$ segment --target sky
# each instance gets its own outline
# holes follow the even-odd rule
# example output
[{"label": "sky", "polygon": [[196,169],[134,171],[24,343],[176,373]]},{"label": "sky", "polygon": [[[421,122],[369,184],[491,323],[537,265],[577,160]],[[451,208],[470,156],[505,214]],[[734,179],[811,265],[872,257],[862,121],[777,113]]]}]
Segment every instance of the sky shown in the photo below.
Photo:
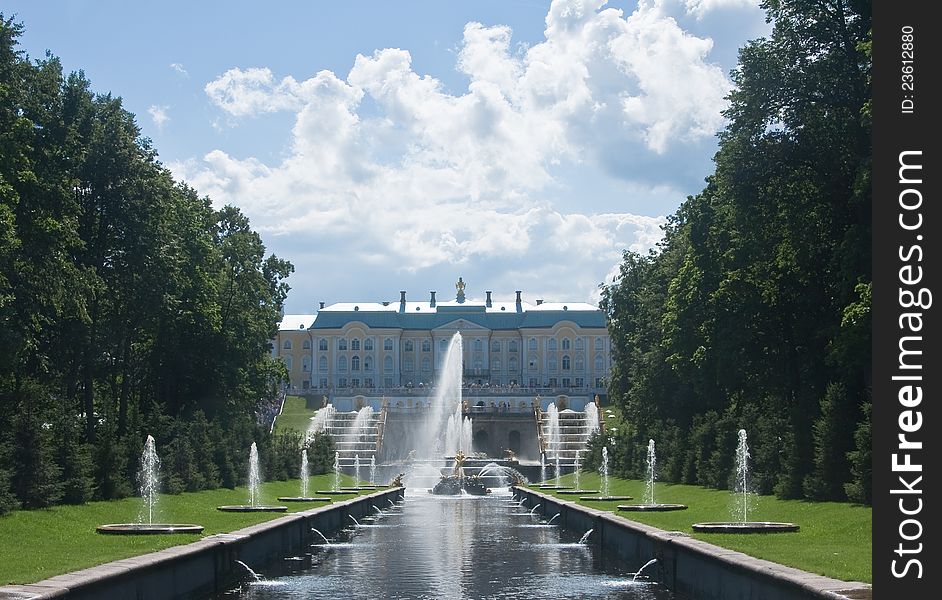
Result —
[{"label": "sky", "polygon": [[526,300],[598,302],[600,284],[612,281],[625,250],[646,252],[662,237],[661,227],[687,196],[700,192],[710,172],[739,47],[770,32],[757,0],[552,0],[296,2],[199,1],[127,2],[122,0],[5,0],[1,12],[26,26],[20,45],[33,59],[52,52],[67,71],[84,70],[95,91],[120,96],[158,152],[162,164],[219,207],[233,203],[247,215],[269,251],[293,263],[286,313],[313,313],[318,303],[396,300],[403,289],[411,300],[426,300],[433,289],[446,301],[460,275],[473,301],[492,289],[495,300],[511,300],[518,289]]}]

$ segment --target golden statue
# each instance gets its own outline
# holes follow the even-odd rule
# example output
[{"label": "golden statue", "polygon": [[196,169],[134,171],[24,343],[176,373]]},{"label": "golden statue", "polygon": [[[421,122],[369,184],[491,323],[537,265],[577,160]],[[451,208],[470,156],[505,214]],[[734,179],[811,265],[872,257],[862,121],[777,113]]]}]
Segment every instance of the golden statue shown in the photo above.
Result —
[{"label": "golden statue", "polygon": [[454,476],[457,477],[461,476],[461,470],[466,459],[466,456],[460,449],[455,456]]},{"label": "golden statue", "polygon": [[402,477],[403,478],[404,477],[404,473],[399,473],[390,483],[390,487],[403,487]]},{"label": "golden statue", "polygon": [[466,287],[466,285],[461,276],[459,278],[456,284],[456,289],[459,294],[463,294],[464,291]]}]

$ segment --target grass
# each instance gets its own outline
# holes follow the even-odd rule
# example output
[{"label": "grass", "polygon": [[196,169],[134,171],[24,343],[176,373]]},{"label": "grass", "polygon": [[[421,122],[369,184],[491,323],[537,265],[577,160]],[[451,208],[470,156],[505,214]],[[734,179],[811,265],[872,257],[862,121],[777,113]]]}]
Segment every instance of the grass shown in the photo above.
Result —
[{"label": "grass", "polygon": [[[561,500],[575,501],[592,508],[611,511],[625,518],[665,530],[685,532],[693,537],[756,557],[845,581],[872,582],[872,508],[847,503],[782,500],[769,496],[759,496],[756,503],[749,513],[749,520],[791,522],[800,525],[800,531],[792,533],[743,535],[694,533],[690,525],[699,522],[739,520],[731,516],[732,496],[729,492],[686,485],[657,484],[655,501],[661,503],[677,503],[689,505],[687,510],[657,513],[617,512],[617,504],[641,503],[644,493],[644,481],[610,478],[610,495],[631,495],[635,500],[615,502],[578,501],[578,497],[562,495]],[[600,475],[593,473],[581,473],[579,487],[585,489],[600,489]],[[562,484],[573,485],[573,475],[561,477]],[[544,493],[556,494],[550,490],[539,490]]]},{"label": "grass", "polygon": [[306,399],[296,396],[287,396],[282,411],[275,420],[274,433],[277,434],[285,430],[293,430],[303,435],[306,433],[310,424],[310,420],[314,415],[316,411],[306,408]]},{"label": "grass", "polygon": [[[235,488],[160,496],[157,522],[191,523],[205,526],[202,534],[189,534],[121,536],[98,534],[95,528],[103,523],[135,523],[143,501],[137,498],[98,502],[75,506],[59,506],[43,510],[16,511],[0,518],[0,585],[15,583],[32,583],[56,575],[199,540],[203,536],[232,531],[279,517],[284,513],[228,513],[215,510],[216,506],[248,503],[247,488]],[[278,496],[298,496],[299,480],[264,482],[261,491],[261,504],[277,504]],[[334,485],[334,474],[314,476],[310,480],[310,490],[331,489]],[[310,503],[287,503],[289,512],[297,512],[328,504],[323,502]],[[342,476],[341,485],[353,485],[353,477]],[[337,500],[349,499],[353,496],[333,496]]]}]

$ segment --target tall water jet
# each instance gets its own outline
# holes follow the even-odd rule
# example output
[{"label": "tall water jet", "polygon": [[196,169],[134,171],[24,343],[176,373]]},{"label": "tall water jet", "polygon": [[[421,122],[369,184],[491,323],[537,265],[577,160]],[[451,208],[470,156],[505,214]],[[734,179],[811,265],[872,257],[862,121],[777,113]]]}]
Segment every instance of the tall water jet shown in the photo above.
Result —
[{"label": "tall water jet", "polygon": [[467,455],[471,453],[472,437],[472,423],[470,417],[463,417],[463,407],[461,402],[459,401],[456,406],[454,413],[448,417],[445,434],[444,456],[455,456],[459,451]]},{"label": "tall water jet", "polygon": [[547,409],[547,426],[546,433],[548,440],[548,449],[552,457],[557,459],[557,464],[558,461],[561,443],[561,433],[558,408],[555,403],[551,403]]},{"label": "tall water jet", "polygon": [[339,452],[335,452],[335,457],[333,465],[334,475],[334,490],[340,490],[340,471],[339,456]]},{"label": "tall water jet", "polygon": [[735,458],[736,463],[734,476],[735,480],[732,492],[734,496],[733,516],[739,520],[730,522],[719,522],[697,523],[692,525],[693,531],[711,533],[749,533],[772,532],[789,532],[799,530],[799,526],[792,523],[759,521],[748,521],[748,512],[753,498],[749,488],[749,461],[750,455],[747,440],[747,435],[745,429],[740,429],[737,436],[738,440]]},{"label": "tall water jet", "polygon": [[586,404],[584,411],[585,415],[584,424],[585,422],[585,434],[587,439],[600,429],[600,421],[598,408],[594,402],[590,402]]},{"label": "tall water jet", "polygon": [[160,461],[156,451],[154,438],[148,434],[146,439],[144,449],[141,456],[138,477],[139,489],[143,502],[138,518],[138,523],[110,524],[98,526],[97,532],[107,534],[140,534],[163,533],[200,533],[203,529],[201,525],[185,524],[170,524],[154,523],[159,496],[160,469]]},{"label": "tall water jet", "polygon": [[149,434],[146,439],[145,446],[140,459],[140,470],[138,475],[140,495],[144,501],[138,521],[149,525],[153,524],[159,496],[159,474],[160,462],[155,447],[155,439]]},{"label": "tall water jet", "polygon": [[255,442],[252,442],[250,449],[249,467],[248,478],[249,505],[253,507],[257,507],[259,503],[260,475],[259,466],[259,462],[257,446]]},{"label": "tall water jet", "polygon": [[375,474],[376,468],[375,455],[370,457],[370,472],[369,481],[370,485],[375,484]]},{"label": "tall water jet", "polygon": [[561,483],[561,472],[560,457],[558,452],[556,456],[555,469],[555,485],[560,487]]},{"label": "tall water jet", "polygon": [[574,464],[574,487],[576,491],[580,491],[580,471],[581,467],[580,462],[580,451],[577,450],[575,453]]},{"label": "tall water jet", "polygon": [[644,502],[647,504],[655,504],[655,496],[654,491],[656,475],[656,465],[655,442],[653,439],[649,439],[647,455],[647,476]]},{"label": "tall water jet", "polygon": [[451,414],[456,405],[461,406],[461,390],[463,375],[463,348],[461,334],[457,332],[451,338],[440,366],[440,374],[436,384],[435,393],[432,399],[430,408],[419,436],[416,451],[420,458],[440,459],[446,452],[445,437],[447,426],[447,415]]},{"label": "tall water jet", "polygon": [[308,442],[313,438],[315,434],[325,431],[329,423],[333,418],[336,411],[335,407],[331,403],[317,410],[315,414],[311,419],[306,435]]},{"label": "tall water jet", "polygon": [[218,506],[217,510],[228,512],[285,512],[288,507],[280,505],[264,505],[260,504],[260,491],[261,477],[257,444],[253,442],[250,448],[249,456],[248,479],[247,485],[249,494],[249,503],[242,505],[234,505]]},{"label": "tall water jet", "polygon": [[354,460],[355,483],[358,487],[360,483],[360,459],[358,454],[356,454]]},{"label": "tall water jet", "polygon": [[541,467],[540,482],[545,483],[547,478],[546,461],[545,453],[541,453]]},{"label": "tall water jet", "polygon": [[600,468],[601,480],[601,493],[603,497],[609,497],[609,456],[607,446],[604,446],[602,452],[602,459]]},{"label": "tall water jet", "polygon": [[300,472],[300,485],[301,497],[308,497],[309,481],[309,466],[307,450],[303,448],[302,453]]}]

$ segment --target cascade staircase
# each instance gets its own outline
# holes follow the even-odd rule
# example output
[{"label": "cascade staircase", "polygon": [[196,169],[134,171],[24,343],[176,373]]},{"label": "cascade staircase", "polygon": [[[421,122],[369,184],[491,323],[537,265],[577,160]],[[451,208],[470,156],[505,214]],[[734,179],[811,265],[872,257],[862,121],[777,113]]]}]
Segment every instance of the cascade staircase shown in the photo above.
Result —
[{"label": "cascade staircase", "polygon": [[558,457],[560,467],[574,469],[576,461],[576,453],[580,452],[580,461],[583,461],[588,449],[588,442],[592,432],[588,431],[585,413],[566,410],[558,412],[559,434],[555,439],[551,432],[549,413],[538,409],[534,412],[538,423],[538,430],[541,449],[545,456],[546,465],[550,467],[555,466]]},{"label": "cascade staircase", "polygon": [[385,407],[379,413],[375,412],[359,426],[354,425],[358,417],[358,412],[334,412],[326,423],[325,430],[332,438],[337,452],[339,465],[343,469],[353,469],[358,455],[361,469],[368,467],[372,458],[376,457],[381,447],[383,430],[385,425],[386,411]]}]

